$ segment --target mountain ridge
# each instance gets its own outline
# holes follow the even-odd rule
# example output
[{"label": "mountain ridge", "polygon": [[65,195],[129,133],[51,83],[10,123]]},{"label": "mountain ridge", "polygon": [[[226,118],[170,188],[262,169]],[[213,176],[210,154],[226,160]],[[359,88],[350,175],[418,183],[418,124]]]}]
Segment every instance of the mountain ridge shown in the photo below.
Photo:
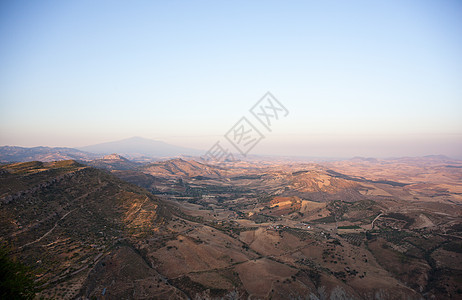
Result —
[{"label": "mountain ridge", "polygon": [[6,163],[13,162],[41,161],[48,162],[62,160],[74,160],[87,161],[98,158],[101,156],[96,154],[79,150],[74,148],[64,147],[50,147],[42,146],[34,147],[4,146],[0,146],[0,162]]},{"label": "mountain ridge", "polygon": [[183,155],[199,155],[204,154],[202,150],[178,146],[169,144],[162,141],[155,140],[138,137],[131,137],[131,138],[85,146],[76,148],[80,150],[95,153],[109,155],[107,154],[116,153],[127,157],[130,159],[137,158],[145,156],[150,158],[165,157],[169,157]]}]

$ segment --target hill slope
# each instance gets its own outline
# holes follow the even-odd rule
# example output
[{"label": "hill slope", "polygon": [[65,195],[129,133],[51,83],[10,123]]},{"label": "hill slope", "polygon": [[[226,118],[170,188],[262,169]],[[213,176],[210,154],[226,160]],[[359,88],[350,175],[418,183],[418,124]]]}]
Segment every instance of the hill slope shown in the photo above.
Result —
[{"label": "hill slope", "polygon": [[[130,253],[117,260],[123,264],[139,262],[143,260],[136,251],[135,245],[143,238],[160,234],[164,220],[168,217],[158,200],[141,188],[124,182],[103,171],[81,165],[72,160],[48,163],[34,162],[5,165],[0,168],[0,231],[1,241],[12,245],[21,259],[33,268],[39,279],[47,283],[42,296],[56,298],[72,298],[83,292],[89,297],[94,292],[88,282],[89,271],[104,257]],[[152,279],[159,275],[143,262],[143,267]],[[159,286],[159,293],[167,291],[174,293],[178,292],[173,288],[163,284]],[[130,286],[139,278],[132,276],[119,279]],[[128,286],[122,293],[130,293]]]},{"label": "hill slope", "polygon": [[141,164],[129,160],[124,157],[117,154],[110,154],[112,155],[107,155],[105,156],[101,159],[93,160],[85,163],[88,165],[96,168],[110,170],[131,170],[136,168],[140,166]]},{"label": "hill slope", "polygon": [[179,158],[181,159],[174,159],[158,162],[152,163],[141,167],[140,170],[147,174],[160,177],[194,177],[198,176],[215,178],[220,177],[224,174],[226,174],[227,170],[221,167],[202,163],[192,160],[186,160]]}]

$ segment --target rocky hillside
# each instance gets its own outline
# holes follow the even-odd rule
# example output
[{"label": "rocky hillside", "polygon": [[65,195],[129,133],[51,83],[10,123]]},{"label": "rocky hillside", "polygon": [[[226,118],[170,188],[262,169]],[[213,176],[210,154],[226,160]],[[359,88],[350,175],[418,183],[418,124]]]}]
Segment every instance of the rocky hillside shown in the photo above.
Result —
[{"label": "rocky hillside", "polygon": [[165,161],[149,164],[142,167],[141,170],[145,173],[155,176],[162,177],[195,177],[199,176],[202,177],[217,178],[221,177],[226,174],[227,170],[218,166],[210,165],[202,163],[192,160],[185,160],[180,158],[178,159],[173,159]]},{"label": "rocky hillside", "polygon": [[[61,161],[49,163],[34,162],[5,165],[0,168],[0,233],[2,243],[10,244],[24,262],[33,268],[38,280],[45,285],[41,296],[55,298],[72,298],[85,291],[90,296],[92,289],[88,282],[89,271],[105,257],[118,257],[118,262],[124,264],[142,259],[136,251],[136,244],[143,238],[160,235],[162,230],[162,225],[168,216],[157,199],[141,188],[126,183],[102,171],[79,164],[74,161]],[[164,292],[173,288],[163,286],[159,288]],[[137,279],[135,274],[124,281]],[[119,253],[130,253],[121,258]],[[152,277],[156,271],[147,271]]]},{"label": "rocky hillside", "polygon": [[96,168],[110,170],[132,170],[140,166],[142,164],[135,162],[131,161],[120,155],[116,154],[105,155],[102,159],[98,159],[87,162],[85,163],[88,165]]}]

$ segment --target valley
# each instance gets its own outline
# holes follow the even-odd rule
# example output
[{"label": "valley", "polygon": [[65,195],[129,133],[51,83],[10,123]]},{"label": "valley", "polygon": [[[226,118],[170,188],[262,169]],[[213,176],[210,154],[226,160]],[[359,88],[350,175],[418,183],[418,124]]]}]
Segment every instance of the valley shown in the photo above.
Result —
[{"label": "valley", "polygon": [[32,267],[42,287],[39,297],[70,299],[166,299],[211,299],[215,298],[238,299],[318,299],[341,298],[364,299],[408,299],[462,297],[462,209],[461,204],[462,162],[436,158],[378,161],[359,159],[321,163],[267,161],[261,162],[245,161],[214,163],[179,158],[148,163],[135,163],[115,154],[83,164],[74,161],[14,163],[1,166],[0,205],[2,242],[11,245],[16,255]]}]

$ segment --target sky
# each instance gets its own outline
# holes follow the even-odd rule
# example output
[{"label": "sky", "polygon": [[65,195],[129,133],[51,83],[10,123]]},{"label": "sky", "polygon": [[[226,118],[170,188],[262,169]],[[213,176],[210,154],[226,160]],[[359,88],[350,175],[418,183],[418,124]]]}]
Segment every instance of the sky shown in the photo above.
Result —
[{"label": "sky", "polygon": [[0,145],[76,147],[139,136],[187,147],[207,149],[226,134],[241,117],[246,116],[255,126],[259,126],[248,110],[269,90],[290,112],[273,124],[271,132],[262,130],[265,136],[252,150],[253,154],[335,157],[368,156],[380,157],[442,154],[462,159],[462,1],[435,1],[129,1],[19,1],[0,1]]}]

